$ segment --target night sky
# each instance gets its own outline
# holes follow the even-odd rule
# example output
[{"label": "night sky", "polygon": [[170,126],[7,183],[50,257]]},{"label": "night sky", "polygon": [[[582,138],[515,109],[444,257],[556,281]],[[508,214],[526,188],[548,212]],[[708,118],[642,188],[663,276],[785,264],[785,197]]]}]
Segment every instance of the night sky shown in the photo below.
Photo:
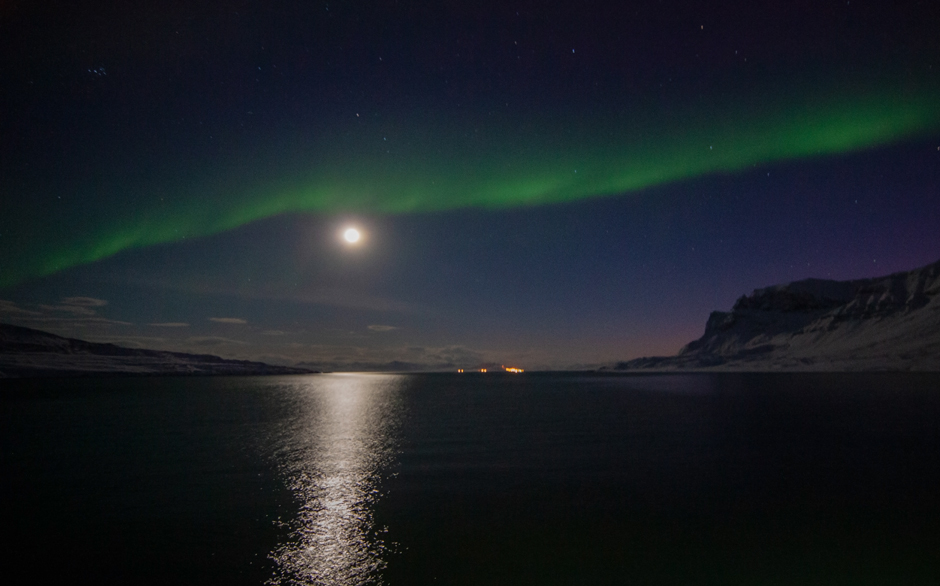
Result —
[{"label": "night sky", "polygon": [[[533,369],[577,367],[675,351],[702,333],[708,314],[756,288],[809,277],[852,279],[911,269],[940,259],[940,4],[933,1],[793,0],[786,2],[486,2],[300,1],[29,2],[0,1],[0,321],[96,341],[346,370],[404,367],[447,369],[493,362]],[[364,235],[354,246],[340,236],[351,225]]]}]

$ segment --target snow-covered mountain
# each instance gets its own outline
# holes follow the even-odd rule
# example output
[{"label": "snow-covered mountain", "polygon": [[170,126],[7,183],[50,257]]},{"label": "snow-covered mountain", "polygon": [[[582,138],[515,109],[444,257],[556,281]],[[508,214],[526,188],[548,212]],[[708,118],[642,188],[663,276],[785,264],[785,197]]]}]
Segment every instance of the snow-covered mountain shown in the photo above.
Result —
[{"label": "snow-covered mountain", "polygon": [[773,370],[940,370],[940,265],[939,261],[921,268],[877,278],[845,281],[811,279],[755,290],[751,295],[740,297],[730,312],[713,312],[707,322],[704,335],[682,348],[677,356],[644,358],[618,363],[616,370],[646,369]]},{"label": "snow-covered mountain", "polygon": [[216,356],[127,348],[111,344],[94,343],[59,336],[33,329],[0,323],[0,377],[96,375],[100,374],[165,375],[177,374],[198,375],[247,375],[298,374],[314,372],[306,369],[277,366],[256,362],[223,359]]}]

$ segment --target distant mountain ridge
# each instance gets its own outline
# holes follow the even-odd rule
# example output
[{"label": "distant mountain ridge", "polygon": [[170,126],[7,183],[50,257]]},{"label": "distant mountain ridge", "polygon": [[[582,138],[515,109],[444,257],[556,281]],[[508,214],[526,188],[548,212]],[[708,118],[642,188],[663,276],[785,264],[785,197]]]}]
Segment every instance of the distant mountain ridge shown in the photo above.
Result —
[{"label": "distant mountain ridge", "polygon": [[29,328],[0,323],[0,377],[107,375],[164,375],[175,374],[198,375],[255,375],[300,374],[315,372],[307,369],[278,366],[257,362],[224,359],[213,355],[198,355],[176,352],[128,348],[106,343],[96,343],[64,337]]},{"label": "distant mountain ridge", "polygon": [[752,294],[738,299],[730,312],[714,311],[708,319],[703,337],[684,346],[676,356],[641,358],[616,364],[616,370],[654,369],[659,370],[707,369],[714,370],[940,370],[940,265],[939,261],[921,268],[877,278],[846,281],[810,279],[755,290]]}]

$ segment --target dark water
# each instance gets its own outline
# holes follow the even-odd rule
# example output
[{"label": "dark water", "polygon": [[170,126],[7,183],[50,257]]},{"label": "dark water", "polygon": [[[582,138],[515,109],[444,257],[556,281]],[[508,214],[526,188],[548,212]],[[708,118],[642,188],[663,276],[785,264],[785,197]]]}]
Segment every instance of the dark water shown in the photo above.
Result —
[{"label": "dark water", "polygon": [[466,374],[462,375],[322,375],[276,378],[180,378],[13,381],[0,382],[0,486],[2,490],[3,574],[33,583],[66,582],[81,577],[109,584],[604,584],[940,584],[940,374],[611,376]]}]

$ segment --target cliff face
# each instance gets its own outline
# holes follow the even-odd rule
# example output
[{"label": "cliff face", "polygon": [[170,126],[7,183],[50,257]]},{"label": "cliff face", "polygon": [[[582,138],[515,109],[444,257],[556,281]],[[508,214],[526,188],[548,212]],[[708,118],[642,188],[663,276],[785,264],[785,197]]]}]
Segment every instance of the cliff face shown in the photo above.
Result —
[{"label": "cliff face", "polygon": [[704,336],[686,345],[676,357],[639,359],[617,365],[621,369],[647,368],[670,369],[703,368],[726,370],[940,370],[940,265],[939,261],[922,268],[878,278],[842,282],[812,279],[757,290],[739,299],[730,312],[713,312],[707,321]]},{"label": "cliff face", "polygon": [[62,376],[114,374],[156,375],[165,374],[210,375],[246,375],[299,374],[313,372],[305,369],[269,365],[264,363],[239,360],[229,360],[214,356],[129,348],[62,337],[37,330],[0,323],[0,377],[47,376]]}]

